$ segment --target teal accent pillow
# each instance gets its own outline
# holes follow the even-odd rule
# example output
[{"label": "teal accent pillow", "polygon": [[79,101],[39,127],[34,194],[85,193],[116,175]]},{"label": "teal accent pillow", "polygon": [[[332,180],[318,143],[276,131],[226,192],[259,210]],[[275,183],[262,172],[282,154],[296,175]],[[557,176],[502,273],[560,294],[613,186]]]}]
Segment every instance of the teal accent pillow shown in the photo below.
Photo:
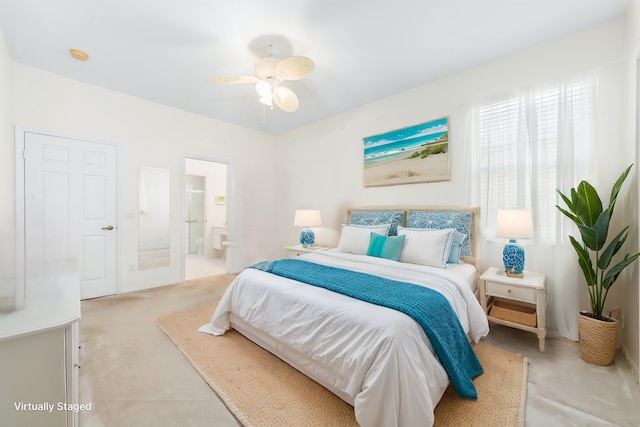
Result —
[{"label": "teal accent pillow", "polygon": [[384,258],[396,261],[398,261],[400,257],[404,242],[405,236],[384,236],[371,231],[369,247],[366,255],[375,257]]}]

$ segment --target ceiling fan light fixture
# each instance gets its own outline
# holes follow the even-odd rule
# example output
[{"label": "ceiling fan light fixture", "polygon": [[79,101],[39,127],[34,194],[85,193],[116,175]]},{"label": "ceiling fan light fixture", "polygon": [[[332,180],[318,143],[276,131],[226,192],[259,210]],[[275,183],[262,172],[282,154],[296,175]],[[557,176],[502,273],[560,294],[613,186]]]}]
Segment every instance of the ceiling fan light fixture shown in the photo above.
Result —
[{"label": "ceiling fan light fixture", "polygon": [[267,96],[271,97],[272,89],[271,85],[265,80],[260,80],[256,83],[255,88],[257,93],[262,97],[267,97]]},{"label": "ceiling fan light fixture", "polygon": [[272,107],[273,105],[273,98],[270,93],[268,96],[264,96],[260,98],[259,99],[260,102],[267,106]]}]

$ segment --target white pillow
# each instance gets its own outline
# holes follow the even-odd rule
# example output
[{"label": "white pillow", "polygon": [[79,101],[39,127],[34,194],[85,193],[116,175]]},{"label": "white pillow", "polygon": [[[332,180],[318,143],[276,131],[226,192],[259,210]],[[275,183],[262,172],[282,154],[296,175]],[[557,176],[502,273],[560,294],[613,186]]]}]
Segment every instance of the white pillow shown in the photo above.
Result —
[{"label": "white pillow", "polygon": [[446,268],[452,244],[454,229],[421,229],[398,227],[398,235],[405,235],[405,242],[400,257],[400,262],[439,267]]},{"label": "white pillow", "polygon": [[362,226],[358,225],[343,225],[340,240],[337,248],[339,251],[357,254],[366,255],[369,246],[371,231],[382,235],[387,235],[389,227],[388,225]]}]

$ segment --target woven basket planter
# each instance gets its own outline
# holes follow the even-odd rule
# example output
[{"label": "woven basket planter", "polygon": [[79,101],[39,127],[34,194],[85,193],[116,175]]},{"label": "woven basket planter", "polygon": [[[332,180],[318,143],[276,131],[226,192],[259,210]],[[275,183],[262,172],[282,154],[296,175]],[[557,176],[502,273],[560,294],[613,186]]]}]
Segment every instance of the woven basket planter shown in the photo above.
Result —
[{"label": "woven basket planter", "polygon": [[610,313],[609,317],[610,321],[599,320],[586,315],[581,312],[578,317],[579,341],[581,358],[588,363],[603,366],[607,366],[612,364],[615,357],[617,346],[618,325],[621,310],[617,308]]}]

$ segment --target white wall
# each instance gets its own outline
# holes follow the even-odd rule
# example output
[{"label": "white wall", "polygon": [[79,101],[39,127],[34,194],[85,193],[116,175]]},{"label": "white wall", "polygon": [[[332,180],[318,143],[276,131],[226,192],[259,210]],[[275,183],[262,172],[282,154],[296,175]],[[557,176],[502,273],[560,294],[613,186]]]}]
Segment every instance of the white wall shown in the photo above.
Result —
[{"label": "white wall", "polygon": [[[185,153],[194,157],[219,159],[230,165],[229,200],[229,232],[233,240],[242,247],[228,254],[228,271],[238,271],[253,259],[273,256],[272,242],[275,238],[275,211],[272,207],[276,192],[275,159],[275,137],[104,89],[30,67],[13,63],[13,109],[15,123],[22,127],[82,138],[93,141],[116,144],[121,165],[119,178],[120,202],[118,207],[119,221],[120,292],[124,292],[182,281],[181,259],[182,206],[181,202],[183,162]],[[170,169],[171,226],[171,256],[170,267],[166,269],[137,270],[138,246],[138,226],[136,218],[127,218],[125,213],[138,211],[138,166]],[[6,167],[2,173],[14,174],[13,161],[5,161]],[[3,189],[2,200],[15,200],[12,192]],[[14,142],[13,138],[2,142],[2,150],[9,150]]]},{"label": "white wall", "polygon": [[[628,193],[637,202],[633,205],[625,206],[624,213],[626,218],[633,218],[637,220],[632,225],[631,251],[638,252],[640,245],[639,239],[640,233],[639,207],[640,197],[637,177],[640,166],[639,140],[638,105],[640,101],[639,90],[637,84],[640,74],[640,68],[637,64],[640,57],[640,2],[630,0],[626,15],[625,26],[625,67],[624,90],[625,120],[623,137],[625,145],[623,149],[624,156],[630,159],[635,159],[634,184]],[[640,268],[636,262],[628,274],[629,280],[623,283],[624,297],[621,304],[623,311],[624,319],[622,331],[622,348],[635,371],[637,379],[640,366],[640,316],[639,312],[640,302]]]},{"label": "white wall", "polygon": [[[530,48],[486,64],[439,80],[418,88],[364,106],[279,136],[277,149],[281,166],[278,172],[280,245],[295,244],[299,231],[292,226],[295,209],[321,209],[325,226],[316,229],[316,241],[320,244],[336,244],[339,237],[338,231],[346,207],[388,205],[467,205],[464,170],[466,161],[465,142],[467,110],[474,104],[508,94],[513,90],[551,81],[586,70],[598,68],[600,81],[600,101],[598,108],[606,125],[597,130],[602,147],[599,151],[599,174],[602,181],[610,185],[629,162],[628,157],[619,155],[622,144],[622,70],[624,21],[620,19],[548,43]],[[451,180],[447,182],[416,184],[386,187],[364,188],[362,182],[363,154],[363,137],[443,117],[450,117],[450,136]],[[502,251],[497,248],[491,253],[480,254],[482,267],[500,265]],[[535,260],[527,260],[527,269],[545,272],[545,266]],[[613,303],[621,303],[621,295],[609,295]],[[555,320],[551,318],[548,327],[553,328]]]}]

